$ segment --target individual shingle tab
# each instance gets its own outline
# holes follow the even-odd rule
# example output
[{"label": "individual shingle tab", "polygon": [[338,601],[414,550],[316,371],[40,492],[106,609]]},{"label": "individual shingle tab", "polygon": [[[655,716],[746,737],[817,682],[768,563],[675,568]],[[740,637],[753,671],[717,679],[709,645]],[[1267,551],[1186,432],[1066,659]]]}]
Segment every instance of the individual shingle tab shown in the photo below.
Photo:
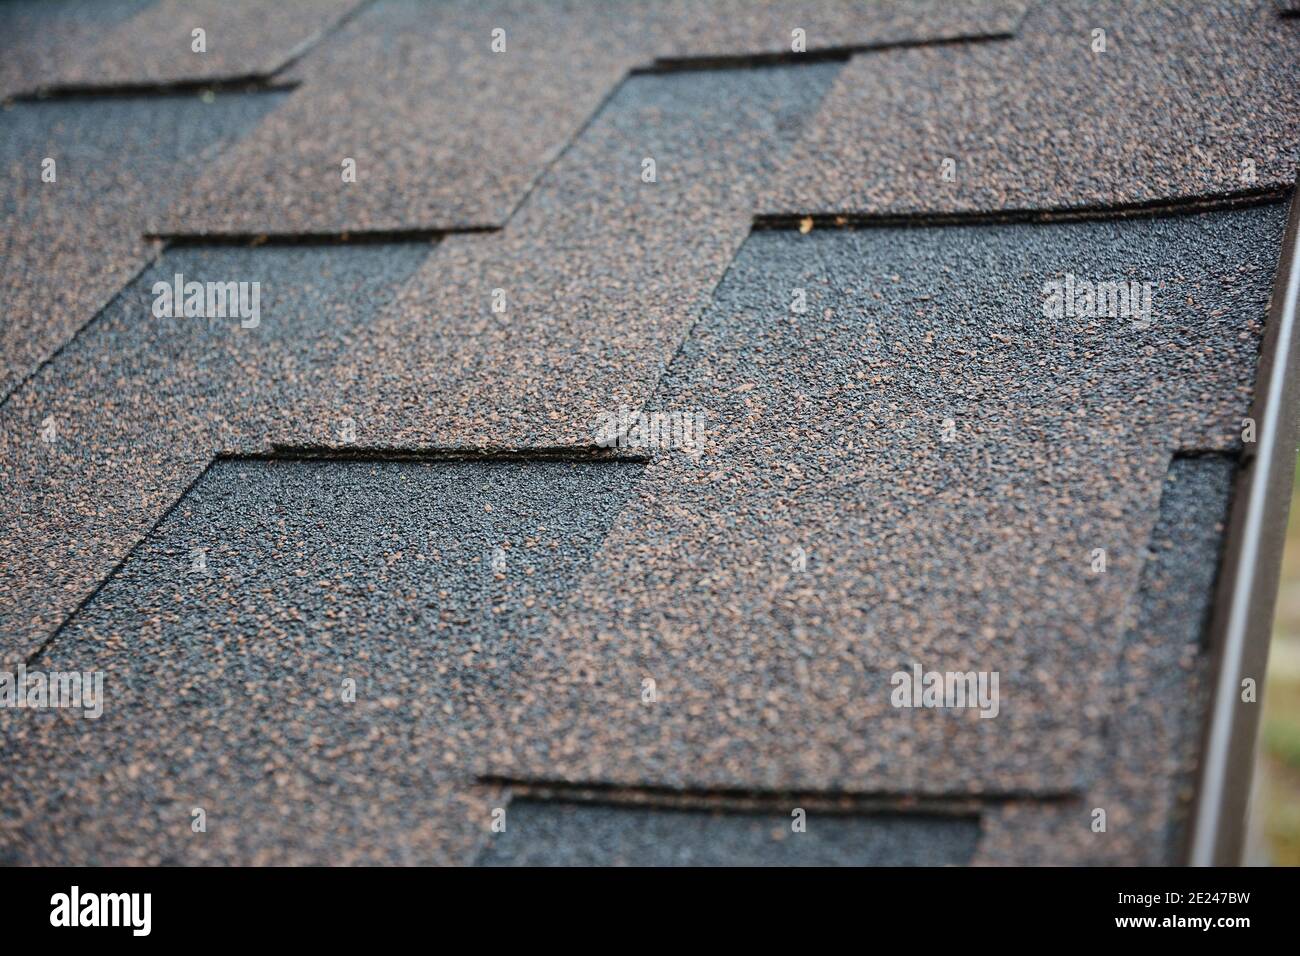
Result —
[{"label": "individual shingle tab", "polygon": [[99,40],[103,33],[149,6],[155,0],[7,0],[0,4],[0,100],[47,85],[68,60],[79,57]]},{"label": "individual shingle tab", "polygon": [[[358,423],[358,444],[380,446],[548,447],[593,445],[600,416],[609,409],[641,405],[745,239],[757,195],[838,68],[838,63],[807,66],[635,76],[622,86],[549,173],[501,234],[452,237],[443,241],[404,291],[397,307],[368,329],[366,339],[320,396],[322,408],[345,409]],[[306,408],[279,437],[284,444],[336,444],[327,412]]]},{"label": "individual shingle tab", "polygon": [[[1276,204],[1243,211],[1155,219],[1047,224],[756,233],[747,242],[649,409],[705,411],[708,424],[703,455],[660,451],[604,545],[601,576],[585,580],[506,717],[493,771],[507,778],[701,789],[784,789],[951,794],[1081,792],[1106,752],[1100,729],[1141,577],[1142,549],[1157,518],[1168,457],[1180,447],[1233,449],[1248,402],[1285,212]],[[895,705],[895,674],[927,671],[1000,674],[997,714]],[[1150,282],[1152,305],[1126,314],[1096,314],[1100,282]],[[1073,310],[1053,298],[1068,278],[1076,296]],[[1098,547],[1109,555],[1106,574],[1091,570]]]},{"label": "individual shingle tab", "polygon": [[925,866],[965,864],[972,858],[979,836],[979,823],[975,819],[910,816],[807,815],[803,832],[793,832],[791,815],[717,812],[516,799],[507,808],[505,831],[491,835],[477,863],[490,866]]},{"label": "individual shingle tab", "polygon": [[[1144,555],[1138,595],[1110,686],[1104,733],[1106,755],[1082,798],[1072,806],[1014,803],[990,809],[977,862],[1018,865],[1063,862],[1101,864],[1122,861],[1130,865],[1173,865],[1185,862],[1186,832],[1193,797],[1196,750],[1209,697],[1205,644],[1237,466],[1233,456],[1218,454],[1175,455],[1165,477],[1157,517]],[[1105,833],[1092,828],[1096,808],[1107,812]]]},{"label": "individual shingle tab", "polygon": [[1008,211],[1151,204],[1283,188],[1294,184],[1300,132],[1300,29],[1263,1],[1231,4],[1075,2],[1045,3],[1028,16],[1015,41],[897,50],[857,56],[845,67],[763,211],[775,215],[832,214],[872,217],[918,214],[1003,213]]},{"label": "individual shingle tab", "polygon": [[[268,77],[309,46],[365,0],[279,0],[270,4],[256,0],[159,0],[92,43],[82,45],[76,54],[42,77],[39,88],[99,88],[132,87]],[[50,25],[56,32],[62,27],[56,22]]]},{"label": "individual shingle tab", "polygon": [[[580,575],[641,467],[617,462],[309,462],[219,461],[30,668],[104,672],[103,715],[86,720],[63,711],[5,711],[0,725],[8,769],[0,780],[1,852],[10,862],[296,864],[471,862],[501,800],[491,787],[477,787],[467,770],[482,744],[480,728],[509,672],[522,661],[568,587]],[[192,831],[194,807],[205,811],[206,832]]]},{"label": "individual shingle tab", "polygon": [[1141,580],[1136,617],[1123,645],[1114,686],[1114,717],[1106,727],[1114,745],[1103,783],[1094,788],[1093,805],[1117,804],[1121,821],[1129,825],[1108,831],[1123,846],[1119,855],[1133,863],[1160,864],[1178,863],[1191,810],[1197,749],[1210,696],[1206,644],[1237,465],[1234,457],[1223,455],[1175,456],[1165,479],[1158,518],[1151,535]]},{"label": "individual shingle tab", "polygon": [[[617,6],[581,4],[540,5],[503,0],[459,0],[438,4],[393,0],[366,9],[297,74],[307,81],[264,130],[207,175],[184,206],[156,226],[160,233],[198,234],[321,233],[439,230],[502,225],[541,173],[631,67],[643,59],[617,25]],[[355,160],[355,182],[344,181],[345,159]]]},{"label": "individual shingle tab", "polygon": [[[429,251],[423,243],[356,247],[190,248],[171,250],[122,293],[74,342],[0,406],[0,482],[7,507],[0,538],[0,659],[32,652],[85,599],[184,492],[218,451],[261,447],[259,440],[279,418],[319,387],[335,361],[350,350],[367,322],[392,302],[395,292]],[[155,284],[174,286],[177,274],[187,283],[258,282],[258,322],[247,328],[243,318],[176,318],[155,316]],[[339,414],[330,414],[334,430],[346,427]]]},{"label": "individual shingle tab", "polygon": [[153,247],[142,239],[145,221],[198,176],[199,170],[229,144],[253,127],[283,99],[279,94],[221,94],[207,102],[197,96],[134,97],[15,103],[0,113],[0,162],[6,178],[0,198],[0,290],[6,311],[0,337],[0,399],[102,308],[154,255]]}]

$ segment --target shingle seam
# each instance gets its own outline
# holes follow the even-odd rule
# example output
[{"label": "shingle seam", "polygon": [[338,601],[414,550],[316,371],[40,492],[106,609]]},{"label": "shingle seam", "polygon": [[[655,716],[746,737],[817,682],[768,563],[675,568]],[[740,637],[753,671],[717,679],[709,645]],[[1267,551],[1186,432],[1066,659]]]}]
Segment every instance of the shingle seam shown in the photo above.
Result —
[{"label": "shingle seam", "polygon": [[757,214],[752,222],[754,230],[785,230],[812,227],[822,229],[850,229],[1008,224],[1025,224],[1116,219],[1153,218],[1249,208],[1288,200],[1293,192],[1292,186],[1247,190],[1188,198],[1105,206],[1074,206],[935,214],[921,211],[901,214],[797,213]]},{"label": "shingle seam", "polygon": [[301,85],[301,81],[281,80],[277,81],[260,74],[248,74],[239,76],[210,80],[191,80],[172,82],[154,82],[107,84],[72,84],[44,87],[10,96],[5,102],[20,103],[40,103],[79,99],[104,99],[149,96],[186,96],[201,93],[270,93],[295,91]]},{"label": "shingle seam", "polygon": [[[302,84],[300,80],[276,79],[291,70],[306,54],[333,35],[374,4],[377,0],[363,0],[317,32],[306,37],[284,55],[279,64],[269,69],[262,69],[243,74],[205,79],[199,78],[133,83],[98,82],[72,83],[52,83],[25,89],[7,99],[14,102],[47,100],[84,96],[125,96],[199,92],[254,91],[292,91]],[[246,89],[250,85],[257,90]]]},{"label": "shingle seam", "polygon": [[527,447],[483,446],[432,446],[424,448],[377,446],[360,446],[288,445],[272,443],[272,451],[218,455],[222,459],[255,461],[280,460],[351,461],[355,460],[440,462],[445,461],[546,461],[649,463],[654,456],[613,451],[597,446],[549,446]]},{"label": "shingle seam", "polygon": [[213,456],[149,527],[143,531],[112,569],[97,582],[51,632],[31,651],[26,655],[25,662],[28,666],[33,665],[50,646],[55,642],[71,623],[128,564],[142,545],[149,540],[207,475],[219,460],[221,456]]},{"label": "shingle seam", "polygon": [[498,228],[504,229],[525,206],[546,177],[565,157],[568,152],[579,142],[589,129],[604,112],[612,101],[634,73],[629,71],[609,88],[596,106],[578,126],[568,140],[559,147],[549,161],[544,162],[510,208]]},{"label": "shingle seam", "polygon": [[147,232],[143,234],[146,239],[164,241],[167,249],[191,247],[245,247],[312,245],[350,245],[435,242],[452,235],[475,234],[501,232],[501,227],[490,225],[473,225],[448,229],[422,229],[268,233],[224,232],[167,233]]},{"label": "shingle seam", "polygon": [[320,44],[338,33],[358,16],[372,7],[378,0],[365,0],[346,11],[333,22],[311,36],[304,38],[299,45],[288,52],[280,64],[265,75],[269,78],[279,76],[294,68],[303,57]]},{"label": "shingle seam", "polygon": [[1013,41],[1018,34],[1013,32],[957,34],[953,36],[918,40],[907,39],[874,43],[835,45],[814,48],[802,53],[787,52],[745,53],[706,56],[656,57],[650,65],[632,70],[633,75],[759,68],[773,66],[789,66],[815,62],[846,61],[856,54],[908,48],[945,46],[972,43]]},{"label": "shingle seam", "polygon": [[480,784],[505,788],[510,798],[636,808],[711,809],[736,813],[763,813],[797,806],[825,814],[862,815],[870,814],[935,815],[975,818],[989,808],[1010,802],[1066,803],[1080,799],[1078,791],[991,792],[963,795],[923,795],[907,792],[874,792],[731,789],[677,789],[652,785],[635,787],[597,782],[582,783],[489,775],[475,778]]}]

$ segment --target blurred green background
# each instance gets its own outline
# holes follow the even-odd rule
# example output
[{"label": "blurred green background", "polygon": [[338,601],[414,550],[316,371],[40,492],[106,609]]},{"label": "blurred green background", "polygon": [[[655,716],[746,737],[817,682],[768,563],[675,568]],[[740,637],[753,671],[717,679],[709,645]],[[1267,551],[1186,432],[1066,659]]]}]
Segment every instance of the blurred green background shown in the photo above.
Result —
[{"label": "blurred green background", "polygon": [[[1254,864],[1300,866],[1300,491],[1294,489],[1263,701],[1264,706],[1255,775],[1247,862]],[[1297,465],[1297,488],[1300,488],[1300,461]]]}]

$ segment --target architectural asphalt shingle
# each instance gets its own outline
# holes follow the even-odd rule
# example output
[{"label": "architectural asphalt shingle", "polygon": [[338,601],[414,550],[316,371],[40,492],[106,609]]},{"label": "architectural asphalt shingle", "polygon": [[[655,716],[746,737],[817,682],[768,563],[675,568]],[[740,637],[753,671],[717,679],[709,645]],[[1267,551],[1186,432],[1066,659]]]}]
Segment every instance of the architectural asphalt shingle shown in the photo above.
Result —
[{"label": "architectural asphalt shingle", "polygon": [[1169,204],[1202,198],[1288,189],[1293,185],[1300,125],[1300,98],[1291,67],[1300,57],[1300,26],[1265,4],[1233,3],[1180,4],[1066,0],[1039,7],[1012,41],[901,49],[854,57],[842,72],[762,212],[835,214],[862,217],[1008,212]]},{"label": "architectural asphalt shingle", "polygon": [[282,94],[221,94],[207,102],[195,95],[20,102],[0,111],[0,157],[7,180],[0,206],[0,287],[4,295],[6,320],[0,328],[0,399],[87,323],[157,252],[141,233],[152,210],[164,206],[221,149],[257,123],[282,100]]},{"label": "architectural asphalt shingle", "polygon": [[41,79],[37,90],[127,88],[190,83],[268,78],[319,39],[349,13],[363,5],[366,0],[280,0],[271,4],[250,0],[158,0],[70,56]]},{"label": "architectural asphalt shingle", "polygon": [[[1183,857],[1210,687],[1209,623],[1300,141],[1300,24],[1269,0],[1216,3],[792,3],[402,2],[175,4],[68,2],[0,9],[0,95],[14,97],[0,113],[0,281],[6,314],[0,404],[0,670],[103,672],[103,715],[0,707],[0,861],[87,863],[877,864],[1173,862]],[[895,706],[899,672],[997,672],[996,711]],[[257,283],[256,310],[185,316],[159,304],[184,283]],[[208,54],[190,49],[192,18],[206,19]]]},{"label": "architectural asphalt shingle", "polygon": [[[433,7],[413,0],[390,0],[363,11],[336,38],[288,73],[305,84],[259,133],[225,159],[155,229],[166,234],[348,233],[468,229],[503,225],[537,179],[628,72],[664,56],[744,54],[789,48],[791,30],[804,23],[810,51],[827,46],[890,43],[1005,32],[1014,25],[1024,4],[996,2],[906,5],[883,17],[842,1],[801,3],[795,11],[778,14],[776,4],[651,3],[525,2],[518,0],[456,0]],[[357,181],[341,189],[343,160],[355,159]]]},{"label": "architectural asphalt shingle", "polygon": [[153,0],[99,0],[93,3],[82,0],[9,0],[0,6],[0,99],[41,88],[64,62],[94,44],[104,32],[127,20],[147,7]]}]

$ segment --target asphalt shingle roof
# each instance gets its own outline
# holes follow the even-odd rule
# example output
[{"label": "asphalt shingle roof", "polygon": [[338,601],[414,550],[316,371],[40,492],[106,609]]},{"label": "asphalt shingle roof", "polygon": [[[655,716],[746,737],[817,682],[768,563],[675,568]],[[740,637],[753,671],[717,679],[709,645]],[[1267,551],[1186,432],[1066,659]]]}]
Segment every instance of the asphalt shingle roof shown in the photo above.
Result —
[{"label": "asphalt shingle roof", "polygon": [[[1208,628],[1297,159],[1297,23],[1270,0],[1229,3],[762,3],[412,2],[188,5],[70,2],[0,9],[0,95],[51,89],[0,111],[0,283],[8,320],[0,337],[0,669],[103,671],[104,716],[0,707],[0,860],[11,863],[1160,863],[1182,858],[1211,686]],[[999,674],[998,713],[894,706],[894,674],[928,670]],[[258,319],[160,315],[157,296],[177,281],[259,283]],[[208,59],[195,60],[182,19],[210,17]],[[638,409],[664,415],[666,447],[636,426]],[[58,182],[41,182],[44,157],[57,159]]]},{"label": "asphalt shingle roof", "polygon": [[[712,790],[763,789],[909,794],[1057,794],[1087,790],[1111,745],[1102,733],[1120,655],[1170,459],[1184,449],[1234,451],[1247,407],[1261,325],[1240,317],[1265,313],[1284,212],[1274,207],[1146,220],[754,233],[747,242],[649,407],[707,410],[706,455],[657,457],[605,542],[600,568],[579,585],[504,722],[496,775]],[[1121,261],[1156,282],[1152,325],[1044,317],[1041,283],[1057,273],[1105,277]],[[1013,684],[996,719],[891,707],[890,677],[917,664],[926,670],[995,670]],[[643,707],[637,691],[647,676],[658,682],[657,706]],[[790,314],[791,289],[807,291],[807,313]],[[1091,573],[1092,550],[1107,549],[1107,573]],[[955,440],[943,441],[944,420],[952,420]],[[793,567],[800,548],[808,570]]]}]

